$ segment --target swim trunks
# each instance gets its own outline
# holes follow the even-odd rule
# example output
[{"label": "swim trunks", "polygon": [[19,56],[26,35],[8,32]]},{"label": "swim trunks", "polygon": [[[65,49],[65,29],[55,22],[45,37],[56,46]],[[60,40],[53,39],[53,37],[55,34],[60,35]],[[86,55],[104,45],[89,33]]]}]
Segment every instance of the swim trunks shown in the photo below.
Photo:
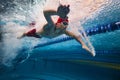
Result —
[{"label": "swim trunks", "polygon": [[32,36],[38,38],[40,38],[40,36],[36,34],[36,29],[33,29],[29,31],[26,33],[26,36]]}]

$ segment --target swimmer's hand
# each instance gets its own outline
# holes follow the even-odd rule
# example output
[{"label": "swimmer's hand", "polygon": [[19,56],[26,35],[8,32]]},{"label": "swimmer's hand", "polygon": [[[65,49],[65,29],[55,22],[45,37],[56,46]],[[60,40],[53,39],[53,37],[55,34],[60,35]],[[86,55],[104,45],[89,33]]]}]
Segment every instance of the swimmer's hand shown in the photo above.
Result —
[{"label": "swimmer's hand", "polygon": [[94,58],[95,54],[94,50],[90,50],[86,45],[84,45],[81,47],[91,53],[91,54]]}]

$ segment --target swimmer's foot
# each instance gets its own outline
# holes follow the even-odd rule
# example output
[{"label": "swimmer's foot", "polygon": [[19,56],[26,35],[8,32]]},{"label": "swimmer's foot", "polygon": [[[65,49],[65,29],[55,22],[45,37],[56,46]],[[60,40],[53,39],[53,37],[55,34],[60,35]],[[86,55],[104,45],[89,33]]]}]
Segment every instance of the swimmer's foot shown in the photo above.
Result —
[{"label": "swimmer's foot", "polygon": [[21,38],[25,37],[25,33],[23,33],[23,34],[17,37],[17,39],[21,39]]},{"label": "swimmer's foot", "polygon": [[94,50],[90,50],[86,45],[84,45],[81,47],[91,53],[92,56],[95,56],[95,54]]}]

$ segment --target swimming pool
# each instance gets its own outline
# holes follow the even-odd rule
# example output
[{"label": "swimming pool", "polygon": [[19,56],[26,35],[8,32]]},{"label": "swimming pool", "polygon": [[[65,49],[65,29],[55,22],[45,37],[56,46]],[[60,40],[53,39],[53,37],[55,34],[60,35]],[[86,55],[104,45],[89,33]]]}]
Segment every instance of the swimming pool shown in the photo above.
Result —
[{"label": "swimming pool", "polygon": [[[14,45],[18,42],[16,39],[12,39],[12,36],[5,38],[5,40],[1,42],[0,46],[1,54],[0,74],[0,80],[102,80],[119,80],[120,78],[120,42],[119,44],[120,38],[119,39],[120,34],[120,30],[115,30],[117,31],[103,33],[89,36],[90,39],[96,51],[96,56],[92,57],[89,53],[82,49],[81,50],[81,45],[78,44],[75,40],[71,40],[63,42],[45,46],[34,48],[36,49],[30,48],[31,44],[33,46],[39,45],[38,44],[43,42],[40,42],[46,40],[44,39],[40,40],[38,39],[30,38],[26,38],[20,42],[22,42],[22,43]],[[99,13],[98,12],[95,18],[88,18],[85,23],[81,24],[83,25],[85,29],[87,29],[101,25],[109,24],[113,22],[118,22],[120,19],[120,1],[118,0],[110,0],[107,6]],[[0,15],[0,19],[3,21],[2,16],[6,15],[5,12],[8,11],[9,7],[14,6],[15,6],[14,1],[9,0],[6,2],[2,0],[1,1],[1,5],[3,4],[5,5],[5,9],[1,8],[2,11]],[[8,24],[4,27],[11,25],[12,24]],[[21,20],[18,16],[17,18],[18,20],[18,17],[20,22]],[[26,0],[24,0],[24,2],[29,2]],[[22,24],[27,24],[27,22],[26,22]],[[18,55],[14,54],[18,52]],[[14,25],[13,22],[12,25]],[[8,19],[10,18],[9,16]],[[3,22],[2,25],[4,24]]]}]

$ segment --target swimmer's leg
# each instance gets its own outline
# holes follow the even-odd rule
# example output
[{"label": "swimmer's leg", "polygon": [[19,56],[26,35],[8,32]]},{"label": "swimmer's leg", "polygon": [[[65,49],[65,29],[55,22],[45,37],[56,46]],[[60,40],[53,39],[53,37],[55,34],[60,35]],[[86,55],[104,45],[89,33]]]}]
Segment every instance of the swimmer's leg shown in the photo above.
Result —
[{"label": "swimmer's leg", "polygon": [[80,35],[78,36],[75,34],[71,32],[66,30],[65,32],[67,35],[72,37],[76,39],[82,46],[82,48],[91,53],[92,56],[96,56],[94,54],[86,45],[82,40],[82,37]]},{"label": "swimmer's leg", "polygon": [[24,33],[19,37],[16,37],[19,39],[25,37],[25,36],[30,37],[41,38],[39,35],[38,36],[35,28],[30,30],[29,31]]}]

